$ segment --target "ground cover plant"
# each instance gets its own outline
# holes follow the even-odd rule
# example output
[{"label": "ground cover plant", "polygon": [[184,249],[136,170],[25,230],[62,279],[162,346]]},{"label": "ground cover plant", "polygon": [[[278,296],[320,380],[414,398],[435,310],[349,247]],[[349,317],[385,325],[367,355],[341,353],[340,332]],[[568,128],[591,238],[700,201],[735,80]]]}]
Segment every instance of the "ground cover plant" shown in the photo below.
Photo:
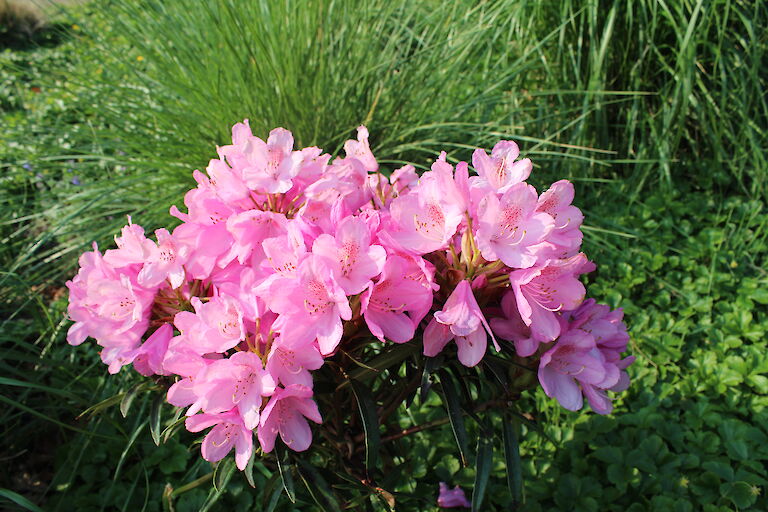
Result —
[{"label": "ground cover plant", "polygon": [[[766,120],[764,60],[766,15],[764,3],[724,2],[610,3],[547,6],[485,5],[497,17],[478,22],[481,14],[458,1],[479,42],[489,45],[464,76],[490,69],[512,70],[487,109],[474,109],[481,127],[467,149],[456,147],[448,156],[462,159],[491,137],[517,139],[524,154],[541,163],[539,187],[563,176],[573,179],[591,224],[585,225],[585,249],[603,269],[586,283],[601,300],[637,318],[628,327],[639,359],[631,375],[640,385],[615,404],[621,414],[603,419],[590,414],[560,422],[541,396],[523,395],[543,411],[541,432],[520,428],[527,508],[544,510],[578,501],[580,508],[719,510],[765,509],[765,345],[766,315],[765,138]],[[56,48],[16,48],[3,52],[2,209],[3,371],[3,493],[21,509],[33,507],[23,497],[48,509],[159,509],[172,503],[176,510],[198,510],[210,496],[219,500],[211,507],[269,505],[276,479],[266,466],[253,471],[259,493],[234,476],[221,495],[211,485],[213,469],[185,449],[189,437],[155,446],[144,422],[152,400],[139,390],[120,412],[119,404],[74,420],[90,403],[130,390],[138,383],[126,375],[107,380],[95,357],[74,358],[64,343],[64,296],[58,291],[96,228],[103,244],[128,213],[157,215],[147,228],[160,227],[161,202],[191,186],[182,176],[212,156],[188,150],[214,144],[232,123],[246,116],[263,119],[266,126],[301,122],[285,113],[234,112],[210,109],[221,120],[207,123],[203,112],[183,117],[188,106],[214,104],[199,86],[185,100],[183,83],[211,83],[192,57],[241,47],[236,25],[222,12],[188,13],[186,23],[209,19],[234,29],[201,42],[178,36],[169,42],[167,27],[183,12],[169,2],[142,7],[155,24],[131,24],[131,17],[82,10],[68,24],[71,33]],[[449,425],[407,436],[412,459],[403,464],[402,474],[419,482],[391,490],[436,497],[439,480],[472,488],[475,472],[461,467]],[[475,129],[449,128],[456,117],[440,117],[436,108],[418,147],[400,148],[373,128],[372,147],[393,159],[427,165],[423,149],[458,140]],[[446,74],[441,105],[466,105],[479,91]],[[439,26],[426,5],[407,25],[414,49],[425,39],[414,27],[435,27],[433,34],[450,33],[451,22]],[[338,144],[363,120],[351,117],[345,131],[323,140],[308,127],[302,143]],[[506,481],[493,475],[486,494],[492,506],[507,507]],[[218,88],[252,103],[259,98],[236,92],[243,76],[218,73]],[[297,506],[282,498],[277,509],[305,509],[314,501],[296,472]],[[255,72],[251,60],[230,50],[222,61],[245,76]],[[251,42],[252,54],[281,62],[274,41]],[[151,47],[152,40],[190,50],[187,59]],[[365,92],[361,96],[360,111],[370,112],[377,94]],[[397,94],[383,86],[377,105],[386,97],[397,114]],[[503,475],[504,459],[497,455],[492,474]],[[327,74],[327,82],[350,75],[339,69]],[[324,69],[340,68],[340,59],[326,59]],[[331,55],[341,42],[328,43],[321,55]],[[178,33],[199,36],[210,31],[189,29]],[[383,115],[371,127],[396,122]],[[413,108],[430,104],[428,93]],[[435,74],[444,69],[435,57]],[[404,64],[397,77],[409,76]],[[442,418],[417,416],[423,422]]]}]

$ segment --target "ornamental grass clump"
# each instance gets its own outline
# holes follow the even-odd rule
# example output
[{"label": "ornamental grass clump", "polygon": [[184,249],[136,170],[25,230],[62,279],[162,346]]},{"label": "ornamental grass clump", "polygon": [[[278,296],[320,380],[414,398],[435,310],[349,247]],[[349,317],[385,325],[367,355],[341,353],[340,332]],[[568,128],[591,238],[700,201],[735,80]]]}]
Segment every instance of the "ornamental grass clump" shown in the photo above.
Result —
[{"label": "ornamental grass clump", "polygon": [[182,222],[172,231],[157,229],[154,240],[129,218],[114,247],[102,253],[96,246],[81,256],[79,273],[67,285],[70,291],[68,342],[77,346],[90,336],[101,346],[101,358],[112,374],[129,365],[167,392],[167,402],[176,408],[175,425],[183,422],[189,432],[207,432],[201,443],[202,458],[215,463],[233,451],[237,467],[244,471],[253,457],[271,453],[279,442],[295,452],[316,451],[333,471],[340,471],[379,491],[377,470],[393,467],[404,454],[383,446],[420,429],[404,429],[392,413],[428,396],[435,373],[440,376],[441,391],[465,464],[467,439],[462,411],[479,420],[481,433],[488,433],[492,422],[481,419],[489,414],[524,416],[514,403],[522,391],[535,385],[535,375],[546,393],[568,410],[581,410],[585,398],[593,410],[604,415],[612,410],[611,394],[630,385],[626,369],[634,357],[621,357],[629,342],[621,312],[587,299],[580,276],[596,268],[581,251],[583,214],[573,205],[574,185],[562,179],[540,194],[527,181],[533,166],[512,141],[499,141],[489,153],[477,148],[470,162],[449,163],[444,151],[421,176],[410,164],[385,174],[370,149],[366,127],[344,145],[345,156],[333,159],[317,147],[295,149],[291,132],[277,127],[265,141],[253,135],[247,120],[232,127],[232,144],[220,147],[204,173],[194,171],[197,186],[185,195],[186,213],[172,205],[170,213]]}]

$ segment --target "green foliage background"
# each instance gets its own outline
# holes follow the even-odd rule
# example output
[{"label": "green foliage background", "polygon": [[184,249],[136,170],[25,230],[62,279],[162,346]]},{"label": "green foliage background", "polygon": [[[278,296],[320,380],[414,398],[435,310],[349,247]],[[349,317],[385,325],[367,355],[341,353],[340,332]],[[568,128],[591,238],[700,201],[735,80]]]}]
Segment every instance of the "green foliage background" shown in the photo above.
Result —
[{"label": "green foliage background", "polygon": [[[139,392],[124,418],[116,406],[79,418],[84,409],[142,382],[128,371],[109,379],[92,345],[67,347],[64,282],[76,269],[76,258],[93,239],[106,246],[128,214],[148,229],[170,224],[167,210],[192,184],[191,169],[204,167],[233,124],[247,116],[258,134],[280,124],[294,131],[301,145],[316,144],[334,153],[363,121],[371,131],[375,154],[391,166],[406,160],[423,167],[443,148],[459,160],[501,138],[513,138],[536,164],[533,180],[539,188],[566,176],[577,185],[576,203],[586,214],[584,249],[600,268],[588,281],[589,295],[625,310],[637,361],[630,371],[634,382],[610,417],[564,411],[540,392],[524,396],[518,406],[536,417],[540,433],[523,426],[521,444],[526,500],[523,510],[765,510],[768,422],[768,274],[766,62],[768,7],[765,2],[727,1],[612,2],[438,1],[188,2],[183,1],[95,2],[58,15],[55,24],[29,38],[0,30],[0,166],[0,424],[2,428],[0,498],[3,508],[65,510],[184,510],[262,509],[276,495],[273,475],[265,465],[254,469],[255,491],[236,473],[221,494],[211,487],[212,470],[183,431],[157,448],[148,433],[153,394]],[[475,470],[461,467],[448,426],[415,434],[389,491],[396,491],[397,510],[427,510],[434,506],[438,480],[472,489]],[[510,505],[500,439],[494,439],[495,456],[486,506],[506,511]],[[404,427],[438,418],[445,413],[436,400],[399,412]],[[305,491],[295,506],[283,497],[277,510],[307,510],[316,505]],[[382,508],[374,497],[355,507]]]}]

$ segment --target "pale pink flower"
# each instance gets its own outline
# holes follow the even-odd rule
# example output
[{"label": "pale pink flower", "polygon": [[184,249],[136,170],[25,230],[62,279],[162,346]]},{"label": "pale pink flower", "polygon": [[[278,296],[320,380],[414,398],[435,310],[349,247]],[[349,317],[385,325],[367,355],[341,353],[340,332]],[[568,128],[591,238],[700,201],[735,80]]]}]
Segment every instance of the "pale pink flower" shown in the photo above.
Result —
[{"label": "pale pink flower", "polygon": [[271,286],[272,295],[269,299],[269,307],[280,315],[274,326],[284,338],[294,343],[302,343],[317,338],[321,353],[327,355],[333,353],[341,340],[342,332],[342,320],[351,320],[352,313],[345,293],[333,278],[331,271],[319,256],[309,254],[300,262],[298,279],[279,281],[280,286]]},{"label": "pale pink flower", "polygon": [[249,210],[244,212],[232,215],[227,221],[227,229],[232,235],[234,242],[228,254],[222,258],[222,263],[228,263],[236,258],[240,264],[244,264],[253,255],[254,261],[260,262],[265,256],[261,245],[264,240],[285,234],[288,221],[285,215],[267,211]]},{"label": "pale pink flower", "polygon": [[587,395],[593,409],[600,414],[607,414],[612,408],[610,402],[600,390],[610,388],[619,382],[619,370],[614,364],[608,364],[596,345],[593,336],[579,329],[573,329],[564,333],[553,347],[542,355],[538,373],[539,380],[546,394],[557,399],[565,409],[576,411],[583,407],[582,387]]},{"label": "pale pink flower", "polygon": [[531,332],[537,340],[545,342],[554,340],[560,333],[561,327],[555,312],[575,309],[584,300],[585,288],[578,278],[580,274],[590,271],[594,267],[582,252],[572,257],[564,260],[548,260],[542,265],[510,273],[510,280],[520,314],[524,323],[531,328]]},{"label": "pale pink flower", "polygon": [[227,203],[237,203],[246,199],[249,197],[250,191],[243,180],[241,175],[230,167],[224,160],[216,159],[211,159],[206,170],[210,178],[210,184],[220,198]]},{"label": "pale pink flower", "polygon": [[258,431],[258,438],[264,452],[268,453],[272,451],[278,434],[286,445],[293,450],[298,452],[306,450],[312,442],[312,434],[307,419],[319,424],[322,420],[316,402],[312,400],[313,392],[309,387],[295,384],[282,388],[277,388],[262,412]]},{"label": "pale pink flower", "polygon": [[347,140],[344,145],[344,149],[347,156],[353,157],[361,161],[367,172],[376,172],[378,169],[378,163],[371,151],[368,140],[369,136],[369,133],[366,127],[361,125],[361,126],[357,128],[357,141],[353,140]]},{"label": "pale pink flower", "polygon": [[234,447],[236,464],[240,470],[244,470],[251,456],[253,448],[253,432],[245,426],[237,411],[233,410],[222,414],[199,414],[187,418],[185,423],[188,431],[197,432],[214,425],[214,427],[204,438],[201,448],[201,452],[204,459],[210,462],[215,462],[224,458]]},{"label": "pale pink flower", "polygon": [[438,160],[433,165],[433,172],[422,176],[417,186],[405,194],[393,200],[390,206],[391,222],[390,233],[393,239],[402,247],[418,254],[424,254],[446,247],[464,218],[463,204],[450,200],[462,197],[444,166],[451,167],[443,160]]},{"label": "pale pink flower", "polygon": [[370,232],[365,222],[361,219],[350,215],[339,223],[335,232],[335,237],[328,234],[321,234],[314,242],[312,249],[313,254],[320,256],[331,270],[334,278],[347,295],[355,295],[361,293],[368,285],[371,279],[379,275],[383,269],[386,258],[386,253],[383,247],[371,244]]},{"label": "pale pink flower", "polygon": [[535,353],[539,345],[539,341],[532,336],[530,327],[523,322],[516,303],[515,294],[511,291],[506,293],[502,299],[501,304],[502,310],[505,316],[490,319],[490,325],[495,334],[504,340],[513,341],[517,355],[523,357],[527,357]]},{"label": "pale pink flower", "polygon": [[505,265],[514,268],[527,268],[533,266],[537,261],[536,247],[552,229],[554,221],[548,214],[536,212],[537,196],[535,189],[531,186],[523,183],[519,183],[508,188],[500,199],[495,192],[488,193],[481,201],[478,207],[478,225],[476,235],[477,244],[483,257],[489,261],[501,260]]},{"label": "pale pink flower", "polygon": [[173,329],[171,324],[167,323],[162,325],[139,347],[133,360],[133,366],[139,373],[145,376],[158,375],[169,375],[170,373],[163,368],[163,360],[167,352],[170,340],[173,336]]},{"label": "pale pink flower", "polygon": [[272,377],[263,367],[261,359],[255,354],[250,352],[237,352],[227,359],[218,360],[207,366],[194,377],[193,391],[198,398],[186,413],[190,416],[201,410],[207,413],[221,413],[237,407],[247,429],[254,429],[258,424],[262,398],[271,395],[276,387]]},{"label": "pale pink flower", "polygon": [[528,158],[515,162],[520,153],[517,144],[512,141],[500,141],[494,146],[490,158],[483,149],[476,149],[472,157],[472,163],[479,176],[476,185],[489,187],[495,191],[503,193],[516,184],[524,182],[530,175],[532,168],[532,163]]},{"label": "pale pink flower", "polygon": [[175,242],[173,237],[166,229],[162,228],[155,231],[158,242],[157,246],[153,248],[141,271],[138,276],[138,283],[146,287],[152,287],[159,286],[164,280],[168,279],[173,289],[180,287],[185,277],[184,265],[189,255],[189,247]]},{"label": "pale pink flower", "polygon": [[361,310],[367,325],[373,335],[383,341],[385,337],[397,343],[403,343],[412,339],[416,328],[432,306],[433,292],[426,280],[423,271],[411,260],[398,255],[390,255],[386,261],[380,279],[362,295]]},{"label": "pale pink flower", "polygon": [[439,482],[439,495],[437,501],[438,506],[442,508],[456,508],[460,507],[465,508],[471,508],[471,504],[466,497],[464,491],[457,485],[451,490],[445,482]]},{"label": "pale pink flower", "polygon": [[554,219],[554,228],[547,234],[545,243],[549,248],[544,254],[551,258],[565,258],[574,255],[578,250],[582,242],[583,235],[580,229],[583,219],[583,215],[579,209],[571,204],[574,197],[574,186],[567,180],[560,180],[552,185],[548,190],[541,194],[536,207],[536,211],[548,214]]},{"label": "pale pink flower", "polygon": [[269,194],[284,193],[292,188],[292,179],[298,174],[303,158],[300,151],[293,151],[294,140],[291,132],[282,128],[277,128],[271,131],[266,143],[261,139],[252,135],[248,126],[243,124],[236,135],[233,130],[233,145],[221,148],[219,152],[226,157],[229,164],[240,172],[245,183],[250,189]]},{"label": "pale pink flower", "polygon": [[104,261],[114,268],[119,268],[134,264],[142,264],[147,261],[156,247],[154,242],[146,238],[144,230],[141,226],[132,223],[129,216],[129,224],[123,227],[121,231],[121,236],[115,236],[115,242],[118,249],[107,250],[104,255]]},{"label": "pale pink flower", "polygon": [[[425,330],[423,339],[424,345],[424,354],[430,357],[436,356],[452,338],[456,341],[458,348],[458,356],[461,363],[468,367],[476,366],[485,354],[487,343],[487,335],[490,334],[495,345],[496,343],[494,335],[477,303],[468,281],[462,279],[453,291],[444,305],[442,310],[435,313],[434,317]],[[498,344],[495,350],[499,350]]]},{"label": "pale pink flower", "polygon": [[181,344],[186,348],[200,355],[211,353],[221,353],[234,347],[241,341],[245,339],[245,329],[243,321],[243,311],[237,300],[231,297],[223,296],[211,297],[205,304],[198,297],[192,297],[191,303],[196,312],[181,311],[175,315],[174,324],[182,334],[171,342],[171,347]]},{"label": "pale pink flower", "polygon": [[313,380],[309,370],[318,370],[325,361],[314,343],[291,343],[286,341],[281,337],[277,337],[273,342],[267,359],[266,368],[270,375],[285,387],[295,384],[299,384],[311,388],[313,384]]}]

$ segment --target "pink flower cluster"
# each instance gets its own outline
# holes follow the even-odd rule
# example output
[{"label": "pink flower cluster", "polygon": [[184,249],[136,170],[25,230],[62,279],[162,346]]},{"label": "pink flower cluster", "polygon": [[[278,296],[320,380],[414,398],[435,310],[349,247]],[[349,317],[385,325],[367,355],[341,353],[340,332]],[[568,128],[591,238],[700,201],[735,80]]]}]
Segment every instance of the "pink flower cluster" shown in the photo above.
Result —
[{"label": "pink flower cluster", "polygon": [[160,228],[152,241],[140,226],[130,222],[116,239],[117,248],[101,254],[97,247],[81,256],[79,274],[67,284],[70,292],[69,316],[75,321],[67,337],[73,346],[95,337],[111,374],[130,363],[143,375],[173,376],[167,399],[174,406],[187,408],[186,428],[194,433],[211,427],[202,444],[203,458],[218,461],[234,448],[238,467],[244,468],[253,450],[253,431],[265,453],[272,450],[278,435],[292,450],[305,451],[313,441],[309,422],[323,422],[313,395],[313,372],[343,347],[377,340],[402,344],[421,337],[425,356],[435,356],[455,341],[459,361],[468,368],[479,364],[487,351],[488,339],[501,351],[497,338],[513,343],[517,356],[540,358],[539,377],[544,390],[568,409],[580,409],[585,395],[594,410],[606,414],[612,407],[605,390],[622,390],[629,384],[625,369],[633,358],[620,359],[628,340],[621,313],[587,300],[579,276],[595,268],[580,251],[582,213],[571,204],[575,193],[571,182],[560,180],[540,195],[526,181],[533,167],[512,141],[499,141],[489,155],[479,148],[472,156],[473,176],[467,162],[450,165],[444,152],[421,177],[410,164],[385,177],[371,151],[366,128],[344,145],[345,156],[333,159],[316,146],[295,150],[292,133],[279,127],[265,141],[253,135],[247,121],[234,125],[231,145],[223,146],[204,172],[193,173],[198,186],[185,195],[186,214],[172,206],[171,214],[182,221],[171,233]]}]

